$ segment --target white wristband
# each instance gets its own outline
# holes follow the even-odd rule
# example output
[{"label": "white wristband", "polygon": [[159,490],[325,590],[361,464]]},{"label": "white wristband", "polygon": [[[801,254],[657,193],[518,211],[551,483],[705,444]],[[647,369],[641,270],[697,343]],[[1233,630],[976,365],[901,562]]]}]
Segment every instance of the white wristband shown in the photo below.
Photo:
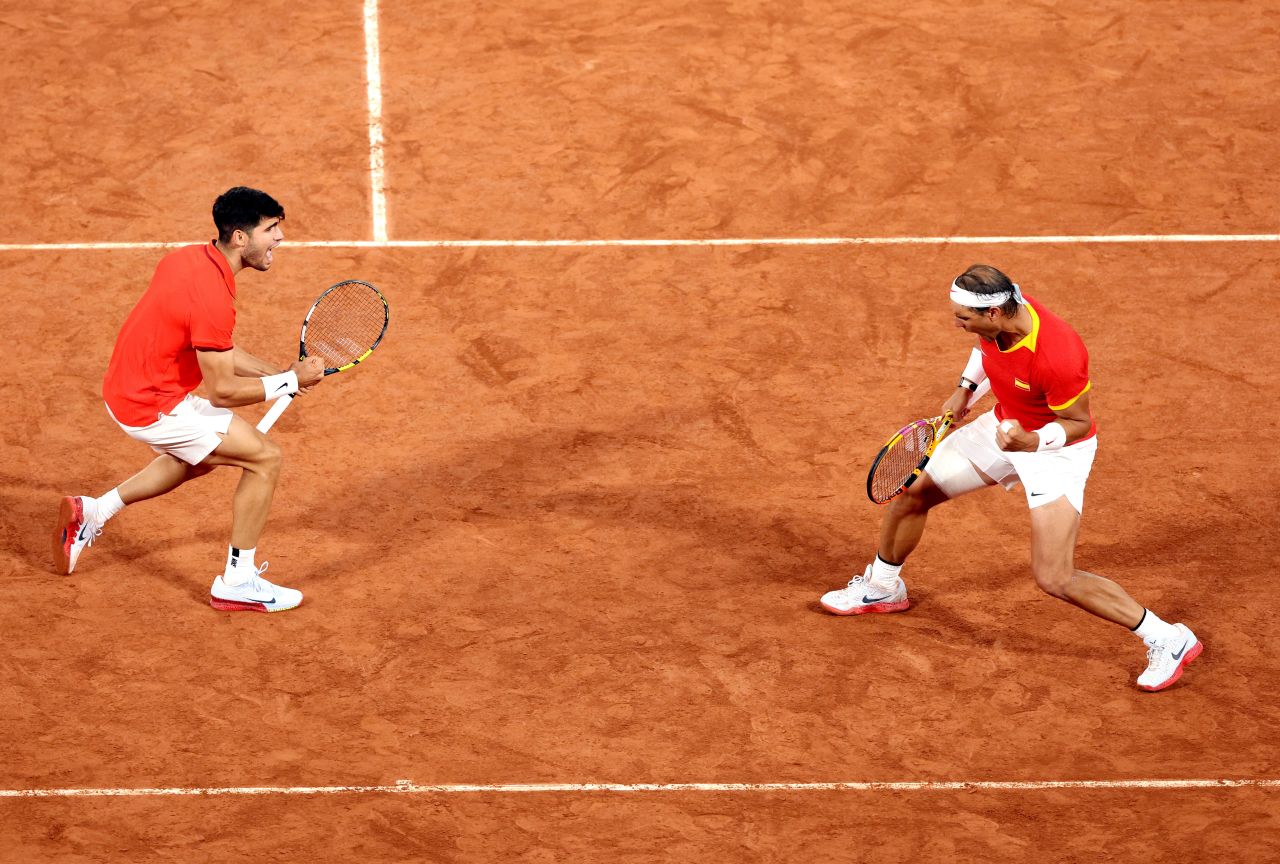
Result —
[{"label": "white wristband", "polygon": [[264,401],[270,401],[283,396],[299,393],[299,383],[296,371],[290,370],[283,373],[261,377],[264,389]]},{"label": "white wristband", "polygon": [[981,350],[975,347],[972,350],[968,361],[962,374],[962,379],[966,379],[974,385],[978,385],[988,378],[983,365]]},{"label": "white wristband", "polygon": [[1062,449],[1066,442],[1066,430],[1060,423],[1050,422],[1038,430],[1039,442],[1036,451],[1050,451]]}]

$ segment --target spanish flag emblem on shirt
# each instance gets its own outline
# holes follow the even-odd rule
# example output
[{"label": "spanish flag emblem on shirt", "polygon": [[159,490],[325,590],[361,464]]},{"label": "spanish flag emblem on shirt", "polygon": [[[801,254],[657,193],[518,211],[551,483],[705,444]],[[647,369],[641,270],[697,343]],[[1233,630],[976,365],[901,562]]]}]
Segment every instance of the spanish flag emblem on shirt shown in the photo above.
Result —
[{"label": "spanish flag emblem on shirt", "polygon": [[1014,382],[1015,386],[1023,390],[1030,391],[1031,388],[1029,383],[1025,382],[1018,378],[1014,376]]}]

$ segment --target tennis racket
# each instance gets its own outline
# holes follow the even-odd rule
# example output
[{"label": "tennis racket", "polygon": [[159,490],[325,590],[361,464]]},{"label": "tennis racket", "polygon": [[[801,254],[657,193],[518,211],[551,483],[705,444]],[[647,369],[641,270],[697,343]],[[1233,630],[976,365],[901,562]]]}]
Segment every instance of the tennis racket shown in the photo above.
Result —
[{"label": "tennis racket", "polygon": [[[301,327],[299,359],[318,357],[325,363],[324,376],[350,369],[365,360],[381,342],[389,324],[389,304],[381,292],[371,284],[357,280],[347,280],[334,285],[324,291],[309,309]],[[256,425],[259,432],[267,432],[292,401],[293,395],[280,397]]]},{"label": "tennis racket", "polygon": [[867,477],[867,493],[871,501],[877,504],[885,504],[912,485],[924,469],[940,441],[949,430],[953,422],[953,414],[949,411],[940,416],[916,421],[900,429],[880,450],[872,464]]}]

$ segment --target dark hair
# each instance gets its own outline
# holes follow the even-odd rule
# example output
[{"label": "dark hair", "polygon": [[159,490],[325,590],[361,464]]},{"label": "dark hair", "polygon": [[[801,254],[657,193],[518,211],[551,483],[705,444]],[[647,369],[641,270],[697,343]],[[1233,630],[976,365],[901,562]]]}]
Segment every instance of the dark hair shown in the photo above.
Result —
[{"label": "dark hair", "polygon": [[267,193],[252,188],[240,186],[229,189],[216,199],[212,209],[213,219],[217,228],[219,241],[224,243],[229,242],[235,230],[242,230],[249,234],[265,218],[284,218],[285,214],[283,207]]},{"label": "dark hair", "polygon": [[[978,295],[992,295],[1006,293],[1013,294],[1013,284],[1009,277],[997,269],[988,265],[974,264],[955,280],[956,285],[960,288]],[[1006,317],[1014,317],[1017,313],[1019,303],[1012,296],[998,307]],[[982,307],[974,310],[982,313]]]}]

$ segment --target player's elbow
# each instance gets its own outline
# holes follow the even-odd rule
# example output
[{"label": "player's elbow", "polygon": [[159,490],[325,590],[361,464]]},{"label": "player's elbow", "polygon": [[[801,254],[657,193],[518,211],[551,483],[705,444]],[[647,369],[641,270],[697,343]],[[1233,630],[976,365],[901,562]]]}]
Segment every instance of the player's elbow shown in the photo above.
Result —
[{"label": "player's elbow", "polygon": [[220,382],[209,388],[208,400],[214,407],[225,408],[237,407],[238,403],[236,389],[231,383],[224,384]]}]

